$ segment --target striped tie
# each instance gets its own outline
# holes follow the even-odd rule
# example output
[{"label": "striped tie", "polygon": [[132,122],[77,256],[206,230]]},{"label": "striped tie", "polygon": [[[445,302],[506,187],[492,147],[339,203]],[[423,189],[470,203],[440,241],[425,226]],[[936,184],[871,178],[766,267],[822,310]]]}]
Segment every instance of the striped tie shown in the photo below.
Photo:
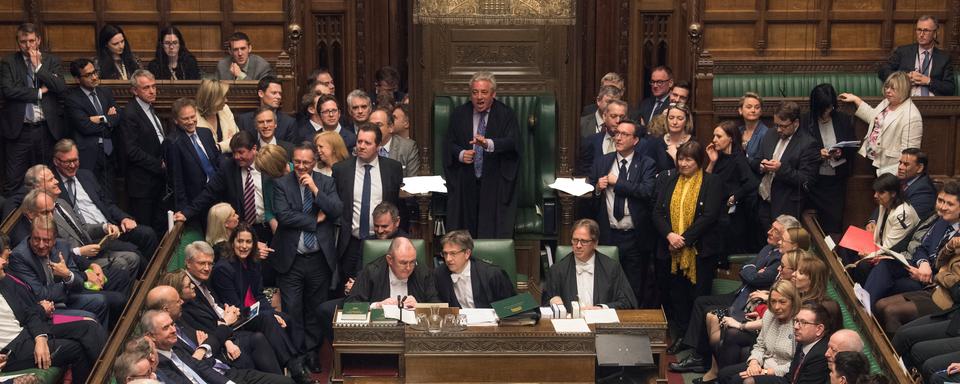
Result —
[{"label": "striped tie", "polygon": [[256,222],[257,214],[255,204],[255,189],[252,175],[253,167],[248,165],[247,170],[247,174],[245,179],[243,199],[244,219],[245,222],[252,225]]}]

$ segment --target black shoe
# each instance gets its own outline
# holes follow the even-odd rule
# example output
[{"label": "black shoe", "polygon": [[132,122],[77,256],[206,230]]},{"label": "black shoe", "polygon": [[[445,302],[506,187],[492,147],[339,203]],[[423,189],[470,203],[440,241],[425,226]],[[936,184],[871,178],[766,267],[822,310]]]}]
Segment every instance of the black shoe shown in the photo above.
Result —
[{"label": "black shoe", "polygon": [[696,354],[692,354],[677,363],[669,363],[669,370],[682,373],[687,372],[705,373],[708,369],[704,364],[703,358]]},{"label": "black shoe", "polygon": [[315,350],[307,352],[304,358],[304,367],[313,373],[318,373],[322,372],[322,368],[319,356],[319,352]]},{"label": "black shoe", "polygon": [[674,355],[684,350],[688,349],[690,348],[683,343],[683,338],[678,336],[671,345],[666,351],[667,354]]},{"label": "black shoe", "polygon": [[695,384],[714,384],[716,383],[716,379],[709,380],[705,380],[701,377],[699,378],[697,378],[693,379],[692,383]]}]

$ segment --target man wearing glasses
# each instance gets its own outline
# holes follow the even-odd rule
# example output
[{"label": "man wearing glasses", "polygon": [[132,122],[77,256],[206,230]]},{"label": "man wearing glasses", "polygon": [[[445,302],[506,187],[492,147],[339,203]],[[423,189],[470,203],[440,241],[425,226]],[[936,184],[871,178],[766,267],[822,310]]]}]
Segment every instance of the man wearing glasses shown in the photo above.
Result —
[{"label": "man wearing glasses", "polygon": [[351,302],[371,302],[371,307],[398,306],[398,296],[403,300],[402,304],[408,308],[413,308],[418,302],[426,303],[439,301],[433,276],[426,265],[418,265],[416,250],[411,241],[404,237],[398,237],[393,239],[387,254],[367,264],[360,273],[346,301]]},{"label": "man wearing glasses", "polygon": [[[615,151],[594,160],[588,179],[595,187],[594,195],[600,200],[595,211],[595,219],[599,226],[599,245],[616,245],[620,256],[620,260],[635,297],[643,297],[644,277],[651,266],[653,246],[656,242],[651,220],[651,208],[649,202],[654,199],[656,172],[654,161],[641,153],[634,151],[640,140],[637,135],[639,124],[630,120],[619,121],[614,133]],[[654,304],[652,296],[647,304]]]},{"label": "man wearing glasses", "polygon": [[881,65],[878,74],[881,81],[885,81],[890,74],[897,71],[907,72],[912,85],[911,96],[951,96],[955,94],[956,85],[954,81],[952,61],[950,55],[935,47],[939,25],[934,17],[927,15],[922,15],[916,23],[916,43],[897,47],[887,61]]},{"label": "man wearing glasses", "polygon": [[450,307],[469,308],[491,308],[491,303],[516,295],[514,287],[505,271],[499,267],[473,257],[473,240],[469,232],[465,230],[450,231],[441,239],[442,253],[444,264],[437,268],[436,285],[440,301],[448,303]]},{"label": "man wearing glasses", "polygon": [[831,330],[829,326],[831,322],[829,313],[825,307],[818,303],[805,303],[793,319],[794,336],[796,343],[796,348],[788,371],[786,376],[760,375],[752,376],[753,382],[758,384],[773,383],[797,383],[829,383],[829,369],[825,355]]},{"label": "man wearing glasses", "polygon": [[574,223],[572,235],[572,255],[557,255],[562,258],[552,266],[548,272],[547,285],[543,297],[544,303],[565,305],[569,314],[571,312],[570,301],[578,301],[581,309],[597,309],[604,308],[629,309],[637,307],[637,301],[633,291],[619,263],[605,255],[596,251],[599,234],[599,225],[592,219],[582,219]]},{"label": "man wearing glasses", "polygon": [[113,197],[114,165],[117,160],[114,149],[113,132],[119,123],[118,106],[109,88],[101,87],[99,75],[91,60],[81,58],[72,62],[70,66],[71,73],[78,81],[78,85],[70,89],[65,95],[64,104],[67,118],[74,131],[80,162],[80,168],[91,171],[100,185]]},{"label": "man wearing glasses", "polygon": [[[644,125],[649,124],[653,117],[662,113],[670,105],[669,96],[670,90],[674,84],[672,70],[666,66],[658,66],[652,70],[649,84],[650,88],[651,96],[645,99],[640,103],[639,108],[640,117]],[[646,133],[645,127],[638,136],[643,137]]]},{"label": "man wearing glasses", "polygon": [[307,141],[313,142],[316,134],[325,131],[333,131],[338,133],[343,140],[348,153],[352,154],[356,145],[356,135],[349,130],[345,129],[340,125],[341,113],[341,109],[339,103],[333,95],[320,94],[314,93],[312,96],[312,100],[306,109],[309,117],[298,129],[296,143]]}]

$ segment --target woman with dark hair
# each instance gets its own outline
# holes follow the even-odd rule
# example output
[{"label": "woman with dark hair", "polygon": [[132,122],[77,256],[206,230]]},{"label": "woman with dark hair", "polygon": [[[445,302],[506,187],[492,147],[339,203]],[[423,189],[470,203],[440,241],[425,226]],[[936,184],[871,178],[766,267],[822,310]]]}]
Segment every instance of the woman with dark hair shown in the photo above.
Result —
[{"label": "woman with dark hair", "polygon": [[155,75],[156,79],[161,80],[197,80],[201,79],[202,75],[196,60],[188,49],[185,41],[179,29],[174,26],[170,26],[161,30],[158,35],[158,39],[154,59],[148,65],[149,71]]},{"label": "woman with dark hair", "polygon": [[855,147],[833,148],[836,143],[855,140],[852,116],[839,111],[837,103],[837,93],[831,84],[825,83],[816,86],[810,93],[810,114],[806,123],[802,125],[819,145],[821,161],[816,182],[816,188],[811,188],[808,195],[809,202],[816,211],[820,225],[827,234],[841,233],[843,223],[842,218],[845,202],[846,180],[850,173],[855,151]]},{"label": "woman with dark hair", "polygon": [[878,206],[877,224],[874,229],[874,241],[879,245],[897,252],[902,252],[906,249],[914,229],[920,223],[920,218],[910,203],[905,200],[902,194],[902,187],[900,181],[895,175],[884,173],[873,182],[874,199]]},{"label": "woman with dark hair", "polygon": [[709,295],[716,269],[717,255],[722,245],[719,231],[715,228],[724,205],[722,183],[717,177],[702,170],[705,155],[702,146],[695,140],[690,140],[676,148],[677,169],[665,171],[658,176],[657,195],[652,222],[663,240],[658,248],[655,261],[657,285],[661,290],[661,301],[665,307],[668,321],[674,324],[684,333],[690,318],[691,304],[697,296]]},{"label": "woman with dark hair", "polygon": [[133,54],[130,46],[122,29],[118,26],[107,24],[100,30],[98,35],[97,56],[95,60],[95,67],[99,70],[101,79],[128,80],[134,71],[141,68],[141,64],[140,59]]},{"label": "woman with dark hair", "polygon": [[838,352],[834,358],[833,368],[830,373],[830,384],[858,384],[870,382],[870,365],[868,360],[862,353],[853,351]]},{"label": "woman with dark hair", "polygon": [[[747,230],[756,226],[756,193],[759,181],[751,170],[747,159],[739,143],[741,134],[734,121],[724,121],[714,128],[712,142],[706,146],[706,153],[709,161],[706,167],[707,172],[718,176],[722,183],[726,205],[726,209],[721,213],[720,220],[724,233],[724,238],[749,240],[743,234],[759,233],[759,230]],[[739,241],[726,243],[726,248],[720,256],[721,261],[727,255],[733,253],[755,253],[759,247],[753,241]]]}]

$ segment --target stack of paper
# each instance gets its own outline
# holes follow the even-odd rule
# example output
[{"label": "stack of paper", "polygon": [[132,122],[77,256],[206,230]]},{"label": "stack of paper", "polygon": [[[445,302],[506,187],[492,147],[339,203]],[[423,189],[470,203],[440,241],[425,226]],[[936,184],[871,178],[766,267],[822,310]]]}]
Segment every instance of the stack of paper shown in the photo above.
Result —
[{"label": "stack of paper", "polygon": [[402,320],[403,323],[410,325],[416,325],[417,323],[416,314],[414,310],[408,309],[404,309],[402,310],[395,306],[391,305],[383,306],[384,317],[392,319]]},{"label": "stack of paper", "polygon": [[585,310],[581,312],[582,315],[587,324],[610,323],[620,323],[619,319],[615,309],[611,309],[607,309]]},{"label": "stack of paper", "polygon": [[490,308],[461,308],[458,314],[466,315],[467,319],[467,326],[496,326],[498,319],[494,309]]},{"label": "stack of paper", "polygon": [[415,177],[407,177],[403,178],[403,185],[401,189],[406,192],[414,195],[419,194],[423,194],[432,192],[447,193],[447,188],[444,179],[440,176],[419,176]]},{"label": "stack of paper", "polygon": [[550,320],[554,327],[556,333],[589,333],[591,332],[585,320],[581,318],[576,319],[552,319]]},{"label": "stack of paper", "polygon": [[585,178],[557,178],[554,183],[548,186],[552,188],[576,196],[580,196],[594,190],[594,187],[587,183]]}]

